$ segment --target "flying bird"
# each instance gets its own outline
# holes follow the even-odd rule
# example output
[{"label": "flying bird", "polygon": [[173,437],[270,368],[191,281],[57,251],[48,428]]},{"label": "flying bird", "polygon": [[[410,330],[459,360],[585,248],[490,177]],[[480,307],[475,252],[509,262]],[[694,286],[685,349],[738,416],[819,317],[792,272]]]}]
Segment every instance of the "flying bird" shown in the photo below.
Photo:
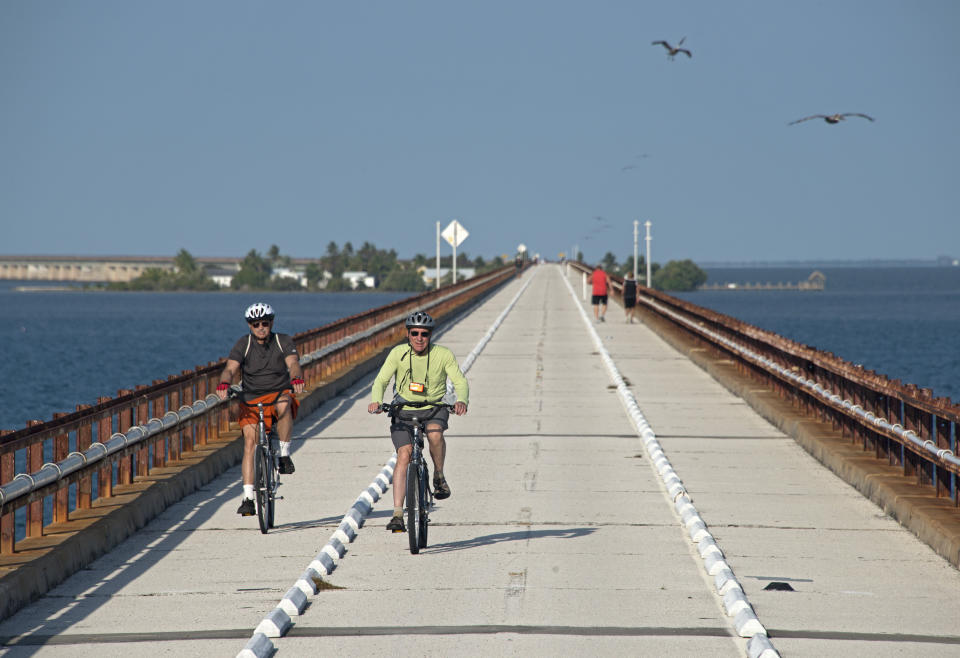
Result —
[{"label": "flying bird", "polygon": [[680,47],[684,42],[686,37],[683,37],[679,42],[676,47],[672,46],[666,41],[661,40],[652,42],[651,45],[662,45],[667,51],[668,55],[668,59],[673,60],[678,53],[685,53],[689,58],[693,56],[690,51]]},{"label": "flying bird", "polygon": [[853,116],[861,117],[873,122],[873,118],[865,114],[859,113],[837,113],[839,114],[828,115],[818,114],[805,117],[788,123],[789,126],[813,119],[822,119],[829,124],[836,124],[846,119],[846,117]]}]

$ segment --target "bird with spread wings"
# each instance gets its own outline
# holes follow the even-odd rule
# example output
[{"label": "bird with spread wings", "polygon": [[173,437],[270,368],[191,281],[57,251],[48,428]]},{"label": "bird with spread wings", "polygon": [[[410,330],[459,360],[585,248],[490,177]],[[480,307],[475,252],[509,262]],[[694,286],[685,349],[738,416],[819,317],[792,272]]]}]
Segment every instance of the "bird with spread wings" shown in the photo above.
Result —
[{"label": "bird with spread wings", "polygon": [[686,38],[685,35],[679,42],[676,47],[670,45],[667,41],[661,40],[652,42],[651,45],[662,45],[667,51],[668,59],[673,60],[678,53],[685,53],[690,59],[692,56],[690,50],[681,48]]},{"label": "bird with spread wings", "polygon": [[805,117],[788,123],[789,126],[813,119],[822,119],[829,124],[836,124],[843,120],[847,117],[852,116],[861,117],[873,122],[875,119],[865,114],[859,113],[839,113],[831,115],[818,114]]}]

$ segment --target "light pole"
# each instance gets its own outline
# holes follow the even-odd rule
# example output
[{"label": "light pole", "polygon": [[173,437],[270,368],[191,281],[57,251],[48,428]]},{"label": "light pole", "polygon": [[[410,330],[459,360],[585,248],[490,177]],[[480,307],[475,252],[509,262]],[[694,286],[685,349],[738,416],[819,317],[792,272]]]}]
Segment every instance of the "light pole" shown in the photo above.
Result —
[{"label": "light pole", "polygon": [[646,285],[648,288],[652,287],[651,272],[651,265],[650,244],[652,240],[650,233],[651,224],[650,220],[645,222],[646,234],[645,240],[646,242]]},{"label": "light pole", "polygon": [[435,277],[436,284],[436,289],[440,289],[440,240],[441,236],[440,221],[436,221],[436,279]]},{"label": "light pole", "polygon": [[635,219],[633,223],[634,227],[633,233],[634,241],[633,264],[633,272],[634,280],[637,280],[638,268],[638,229],[639,221]]}]

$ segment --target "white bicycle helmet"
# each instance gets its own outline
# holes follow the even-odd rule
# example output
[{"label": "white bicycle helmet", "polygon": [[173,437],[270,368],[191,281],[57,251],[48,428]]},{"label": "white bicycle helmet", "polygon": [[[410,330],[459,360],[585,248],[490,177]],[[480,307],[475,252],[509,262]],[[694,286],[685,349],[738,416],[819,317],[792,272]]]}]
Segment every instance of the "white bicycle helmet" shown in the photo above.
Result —
[{"label": "white bicycle helmet", "polygon": [[249,322],[262,319],[267,320],[273,320],[275,316],[274,310],[272,308],[269,304],[257,302],[251,305],[245,310],[245,319]]},{"label": "white bicycle helmet", "polygon": [[435,325],[435,321],[430,315],[425,312],[417,310],[410,314],[405,321],[406,328],[411,328],[416,327],[420,328],[433,329]]}]

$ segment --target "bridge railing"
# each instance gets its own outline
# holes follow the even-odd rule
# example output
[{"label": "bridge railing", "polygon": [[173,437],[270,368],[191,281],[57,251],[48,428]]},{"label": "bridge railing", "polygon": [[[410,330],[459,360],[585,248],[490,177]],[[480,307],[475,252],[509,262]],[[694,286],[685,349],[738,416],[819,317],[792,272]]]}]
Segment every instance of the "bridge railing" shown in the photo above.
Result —
[{"label": "bridge railing", "polygon": [[[30,420],[20,431],[0,430],[0,555],[16,552],[16,514],[24,507],[25,538],[41,537],[49,525],[66,521],[94,505],[96,500],[114,497],[115,490],[147,478],[155,470],[174,465],[230,430],[230,405],[221,402],[214,392],[226,359],[220,360],[130,389],[120,390],[116,398],[100,397],[94,405],[78,404],[74,413],[56,413],[50,421]],[[450,286],[416,295],[294,335],[308,389],[316,388],[403,338],[405,317],[414,309],[425,309],[440,319],[515,276],[511,265]],[[22,473],[16,473],[18,463],[26,464]]]},{"label": "bridge railing", "polygon": [[[948,497],[956,507],[960,505],[957,486],[960,462],[956,454],[960,428],[960,407],[947,398],[934,397],[931,389],[914,386],[850,363],[832,353],[807,346],[725,315],[643,286],[638,286],[638,303],[696,339],[727,354],[741,372],[763,382],[783,398],[790,400],[806,414],[826,422],[876,458],[899,468],[919,486],[934,488],[937,497]],[[622,278],[611,274],[611,296],[622,304]],[[585,278],[593,269],[582,263],[569,264]]]}]

